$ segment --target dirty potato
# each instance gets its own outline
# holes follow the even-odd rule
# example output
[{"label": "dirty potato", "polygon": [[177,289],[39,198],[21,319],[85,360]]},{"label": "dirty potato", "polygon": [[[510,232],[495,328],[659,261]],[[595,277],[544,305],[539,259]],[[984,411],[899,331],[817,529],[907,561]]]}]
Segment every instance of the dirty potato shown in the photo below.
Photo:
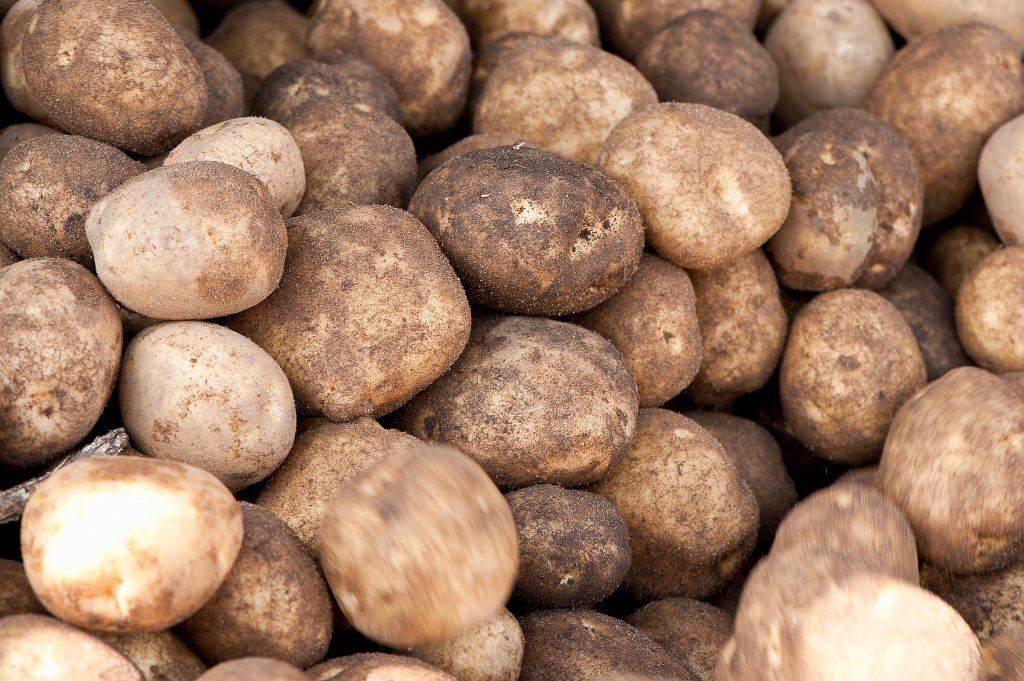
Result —
[{"label": "dirty potato", "polygon": [[972,269],[965,279],[957,294],[956,317],[957,333],[965,351],[980,366],[995,372],[1024,371],[1024,317],[1021,313],[1021,304],[1024,293],[1024,247],[1015,246],[996,251],[988,256]]}]

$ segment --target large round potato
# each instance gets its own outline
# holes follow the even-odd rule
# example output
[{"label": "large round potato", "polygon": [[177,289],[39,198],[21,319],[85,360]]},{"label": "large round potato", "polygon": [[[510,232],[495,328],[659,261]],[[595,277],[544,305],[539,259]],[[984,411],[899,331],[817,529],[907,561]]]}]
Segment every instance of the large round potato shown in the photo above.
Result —
[{"label": "large round potato", "polygon": [[105,681],[144,681],[144,676],[128,657],[101,640],[54,618],[38,615],[17,615],[0,619],[0,677],[8,681],[66,681],[70,679],[93,679]]},{"label": "large round potato", "polygon": [[1024,371],[1024,316],[1021,311],[1024,298],[1024,247],[1014,246],[996,251],[980,262],[967,276],[957,294],[956,317],[957,332],[964,349],[979,366],[997,372]]}]

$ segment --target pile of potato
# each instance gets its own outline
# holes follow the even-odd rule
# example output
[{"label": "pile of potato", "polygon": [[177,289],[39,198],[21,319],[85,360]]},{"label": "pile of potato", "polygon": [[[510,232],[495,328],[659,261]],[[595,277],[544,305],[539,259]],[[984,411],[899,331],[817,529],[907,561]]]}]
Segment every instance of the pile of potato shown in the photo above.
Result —
[{"label": "pile of potato", "polygon": [[1024,218],[1024,2],[996,0],[194,0],[0,0],[0,80],[6,100],[0,137],[0,680],[15,681],[1024,681]]}]

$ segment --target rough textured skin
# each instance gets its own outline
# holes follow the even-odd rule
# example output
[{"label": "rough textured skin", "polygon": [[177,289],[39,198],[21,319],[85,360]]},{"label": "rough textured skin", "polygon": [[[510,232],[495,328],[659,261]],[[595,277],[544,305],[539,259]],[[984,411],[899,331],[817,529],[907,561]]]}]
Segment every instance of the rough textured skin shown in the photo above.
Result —
[{"label": "rough textured skin", "polygon": [[1024,116],[1019,116],[999,128],[989,139],[984,147],[980,158],[978,172],[981,189],[985,200],[985,205],[1001,241],[1008,246],[1024,246],[1024,197],[1020,196],[1019,188],[1024,178]]},{"label": "rough textured skin", "polygon": [[696,678],[683,663],[673,657],[643,633],[621,621],[600,613],[586,610],[537,610],[523,617],[521,623],[526,642],[520,681],[563,681],[567,679],[589,680],[620,672],[671,678],[680,681],[692,681]]},{"label": "rough textured skin", "polygon": [[556,38],[536,38],[502,51],[500,59],[487,77],[474,109],[473,133],[507,133],[520,136],[548,150],[584,163],[595,164],[603,143],[615,126],[630,113],[657,102],[657,96],[653,88],[634,67],[623,59],[592,46]]},{"label": "rough textured skin", "polygon": [[292,392],[284,372],[265,351],[245,337],[219,325],[200,322],[172,322],[150,327],[139,333],[126,348],[119,383],[119,400],[123,422],[135,446],[148,456],[190,464],[211,473],[233,492],[266,478],[284,461],[294,441],[296,416]]},{"label": "rough textured skin", "polygon": [[761,246],[781,227],[789,209],[791,196],[789,173],[781,155],[754,126],[734,115],[699,104],[666,103],[640,110],[627,117],[612,131],[601,150],[598,167],[620,183],[636,201],[645,221],[647,241],[665,259],[687,269],[711,269]]},{"label": "rough textured skin", "polygon": [[308,676],[298,669],[287,663],[273,658],[253,657],[247,657],[222,663],[212,668],[194,680],[197,681],[308,681]]},{"label": "rough textured skin", "polygon": [[447,672],[460,681],[518,681],[523,655],[525,639],[518,621],[508,610],[502,609],[498,614],[464,635],[438,645],[412,648],[410,654]]},{"label": "rough textured skin", "polygon": [[524,44],[533,44],[544,39],[533,34],[519,32],[508,34],[479,48],[474,55],[471,75],[469,92],[464,113],[465,122],[471,122],[476,111],[478,102],[488,79],[495,68],[506,59],[506,55],[517,49]]},{"label": "rough textured skin", "polygon": [[924,189],[917,163],[909,145],[895,129],[881,119],[861,109],[838,108],[810,116],[791,128],[774,140],[779,149],[786,149],[802,135],[812,131],[818,131],[837,137],[857,150],[865,159],[877,183],[878,197],[878,227],[874,239],[874,246],[868,257],[866,269],[856,282],[858,286],[875,289],[881,288],[894,278],[910,257],[921,228]]},{"label": "rough textured skin", "polygon": [[926,384],[925,364],[912,330],[897,309],[878,294],[860,289],[846,289],[820,295],[803,307],[794,320],[780,367],[779,383],[783,413],[793,435],[816,455],[828,461],[853,465],[863,465],[877,460],[894,416],[901,405]]},{"label": "rough textured skin", "polygon": [[311,26],[310,20],[288,4],[280,0],[257,0],[246,2],[229,10],[215,30],[206,39],[206,43],[219,52],[232,63],[242,76],[249,96],[257,90],[259,82],[277,67],[293,60],[306,58],[309,52],[306,46],[306,38]]},{"label": "rough textured skin", "polygon": [[230,320],[231,326],[260,345],[281,365],[292,386],[300,413],[343,421],[362,415],[382,415],[394,410],[445,372],[460,354],[470,334],[470,310],[459,280],[427,230],[410,214],[386,206],[351,206],[291,219],[288,224],[288,256],[280,286],[267,300]]},{"label": "rough textured skin", "polygon": [[206,85],[200,68],[179,37],[153,5],[137,0],[43,0],[28,21],[22,46],[22,60],[25,78],[32,95],[57,127],[143,155],[163,153],[199,126],[207,105]]},{"label": "rough textured skin", "polygon": [[756,499],[759,511],[759,522],[758,543],[764,545],[769,544],[780,522],[797,500],[797,494],[794,484],[785,467],[778,443],[769,432],[754,422],[731,414],[712,412],[690,412],[685,415],[710,433],[722,446],[728,458],[736,468],[740,480],[748,486]]},{"label": "rough textured skin", "polygon": [[4,127],[0,132],[0,160],[8,155],[13,148],[22,142],[39,137],[47,135],[60,134],[60,131],[45,125],[34,123],[19,123]]},{"label": "rough textured skin", "polygon": [[314,54],[342,51],[351,52],[373,64],[387,76],[396,91],[406,126],[412,136],[422,136],[446,131],[458,121],[467,98],[472,55],[468,33],[458,17],[440,0],[317,0],[312,9],[312,25],[307,42]]},{"label": "rough textured skin", "polygon": [[353,204],[377,204],[404,208],[416,186],[417,175],[416,154],[412,140],[403,128],[385,113],[340,103],[332,97],[311,100],[286,119],[285,124],[300,149],[306,172],[306,192],[296,212],[300,215],[330,209],[343,209]]},{"label": "rough textured skin", "polygon": [[[1024,67],[1021,63],[1020,47],[1009,35],[992,26],[971,23],[947,27],[910,42],[896,54],[876,81],[863,104],[864,108],[886,120],[907,140],[918,162],[925,188],[923,223],[929,225],[952,215],[964,205],[976,185],[978,161],[985,141],[1000,125],[1018,115],[1024,107]],[[948,93],[956,93],[956,106],[951,106]]]},{"label": "rough textured skin", "polygon": [[48,614],[36,597],[29,583],[22,563],[12,560],[0,559],[0,618],[6,617],[10,615],[29,614]]},{"label": "rough textured skin", "polygon": [[568,490],[552,485],[537,485],[511,492],[506,497],[516,522],[520,551],[520,566],[514,594],[519,599],[541,607],[589,607],[609,596],[622,582],[630,565],[631,556],[628,531],[625,520],[612,503],[598,495],[580,490]]},{"label": "rough textured skin", "polygon": [[432,171],[452,159],[474,151],[505,146],[511,146],[519,148],[536,146],[521,139],[515,135],[504,133],[483,133],[466,136],[439,152],[424,157],[418,161],[418,176],[420,182]]},{"label": "rough textured skin", "polygon": [[554,37],[595,46],[600,46],[599,26],[594,10],[586,0],[465,0],[461,13],[474,43],[478,49],[511,33],[523,32],[543,37]]},{"label": "rough textured skin", "polygon": [[7,247],[0,243],[0,269],[19,261],[20,259],[14,252],[10,251]]},{"label": "rough textured skin", "polygon": [[348,620],[365,636],[391,647],[408,647],[439,643],[463,635],[497,613],[512,592],[519,556],[515,525],[508,504],[480,466],[452,447],[423,445],[402,450],[368,468],[339,489],[324,518],[321,535],[321,561],[331,589]]},{"label": "rough textured skin", "polygon": [[661,409],[641,409],[636,438],[631,449],[609,475],[588,488],[612,501],[626,520],[633,557],[625,582],[626,590],[643,599],[683,596],[701,598],[715,594],[736,575],[754,548],[758,529],[758,510],[755,498],[720,445],[707,431],[681,414]]},{"label": "rough textured skin", "polygon": [[201,69],[207,89],[207,105],[199,128],[203,129],[220,122],[240,117],[245,114],[246,104],[242,76],[234,66],[219,52],[192,35],[182,34],[181,39]]},{"label": "rough textured skin", "polygon": [[402,655],[382,653],[358,653],[337,658],[330,659],[305,671],[307,676],[314,681],[455,681],[455,678],[446,672],[420,660]]},{"label": "rough textured skin", "polygon": [[0,619],[0,677],[7,681],[66,681],[73,679],[96,681],[144,681],[144,677],[133,663],[118,651],[95,637],[53,618],[40,615],[26,614]]},{"label": "rough textured skin", "polygon": [[996,372],[1024,371],[1024,260],[1024,247],[1014,246],[993,252],[972,269],[963,281],[956,298],[956,329],[964,350],[980,367]]},{"label": "rough textured skin", "polygon": [[636,382],[640,407],[660,406],[680,393],[693,379],[700,367],[702,359],[702,343],[693,285],[688,273],[655,255],[646,253],[641,256],[638,272],[615,294],[605,302],[576,317],[573,321],[607,338],[623,355]]},{"label": "rough textured skin", "polygon": [[947,291],[925,271],[912,264],[907,264],[896,278],[878,292],[897,308],[909,325],[916,338],[924,360],[929,381],[935,380],[953,368],[970,364],[957,336],[954,314],[954,301]]},{"label": "rough textured skin", "polygon": [[45,112],[26,82],[23,64],[23,39],[29,20],[43,0],[18,0],[4,16],[0,30],[0,78],[6,98],[15,109],[48,126],[55,125],[51,117]]},{"label": "rough textured skin", "polygon": [[732,634],[733,618],[725,612],[707,603],[687,598],[672,598],[650,602],[625,619],[627,623],[645,634],[676,658],[685,664],[699,681],[714,681],[714,671],[721,650]]},{"label": "rough textured skin", "polygon": [[765,131],[779,96],[779,77],[775,62],[750,31],[748,26],[724,14],[710,10],[698,10],[684,15],[670,22],[647,41],[636,58],[636,66],[654,87],[661,101],[691,102],[704,104],[738,115]]},{"label": "rough textured skin", "polygon": [[163,162],[164,166],[193,161],[219,161],[239,168],[253,175],[265,184],[275,205],[286,219],[294,212],[303,196],[306,185],[305,172],[301,152],[290,132],[281,124],[263,118],[247,117],[225,121],[199,131],[184,140],[170,152]]},{"label": "rough textured skin", "polygon": [[178,627],[179,634],[207,663],[214,664],[254,654],[266,655],[305,669],[323,659],[331,639],[333,618],[330,595],[319,568],[307,553],[294,533],[268,510],[242,501],[241,505],[245,532],[242,547],[232,568],[216,593],[193,615]]},{"label": "rough textured skin", "polygon": [[200,29],[198,19],[190,4],[189,0],[149,0],[178,33],[183,39],[187,36],[192,37],[198,36]]},{"label": "rough textured skin", "polygon": [[211,475],[199,469],[179,463],[137,457],[121,456],[86,459],[70,464],[43,482],[28,502],[21,522],[21,546],[27,575],[37,596],[50,612],[78,626],[104,631],[129,633],[164,629],[185,620],[213,595],[231,568],[243,541],[242,513],[230,492]]},{"label": "rough textured skin", "polygon": [[895,49],[888,28],[869,0],[792,0],[772,24],[764,39],[764,46],[777,65],[780,91],[775,116],[784,127],[788,127],[813,114],[839,107],[857,106],[867,94],[878,76],[893,56]]},{"label": "rough textured skin", "polygon": [[687,391],[688,396],[700,404],[721,404],[736,397],[758,390],[766,384],[777,368],[786,340],[788,320],[781,301],[778,284],[769,261],[759,249],[712,269],[690,271],[696,299],[696,311],[703,347],[703,356],[699,370]]},{"label": "rough textured skin", "polygon": [[982,641],[981,648],[986,674],[986,681],[1024,681],[1024,629],[1020,627],[999,633],[989,639]]},{"label": "rough textured skin", "polygon": [[160,631],[151,633],[119,634],[99,633],[97,636],[120,651],[134,663],[142,673],[144,681],[193,681],[206,670],[206,666],[179,638],[169,631]]},{"label": "rough textured skin", "polygon": [[246,172],[221,162],[197,161],[153,169],[121,185],[94,205],[86,221],[86,232],[95,257],[97,273],[110,293],[132,311],[160,319],[200,319],[217,317],[245,310],[264,299],[278,285],[284,265],[287,237],[284,222],[263,182]]},{"label": "rough textured skin", "polygon": [[975,367],[960,367],[949,372],[909,400],[893,419],[880,465],[884,492],[903,510],[915,533],[921,559],[956,573],[977,573],[998,569],[1017,560],[1024,545],[1024,494],[1014,477],[1022,464],[1024,433],[1024,401],[1011,385],[994,375]]},{"label": "rough textured skin", "polygon": [[955,575],[926,564],[921,568],[921,584],[955,608],[968,623],[979,637],[986,639],[1020,627],[1024,626],[1024,564],[1014,563],[1004,568],[976,575]]},{"label": "rough textured skin", "polygon": [[4,218],[0,223],[0,240],[23,258],[60,257],[71,259],[87,267],[92,267],[93,255],[85,234],[86,217],[94,203],[127,180],[145,171],[146,167],[112,146],[83,137],[68,135],[46,135],[26,141],[8,153],[0,164],[0,213]]},{"label": "rough textured skin", "polygon": [[943,232],[932,246],[926,257],[925,266],[928,271],[952,296],[956,296],[964,280],[979,262],[1002,245],[989,231],[972,225],[957,225]]},{"label": "rough textured skin", "polygon": [[1002,0],[871,0],[878,10],[901,36],[909,40],[942,27],[972,21],[981,21],[999,27],[1024,43],[1024,5]]},{"label": "rough textured skin", "polygon": [[469,153],[451,160],[430,174],[419,186],[408,208],[427,226],[453,264],[473,302],[515,314],[562,315],[583,311],[605,301],[625,284],[636,271],[643,247],[643,224],[634,202],[615,182],[593,168],[543,150],[526,147],[498,147]]},{"label": "rough textured skin", "polygon": [[123,336],[116,306],[97,278],[77,263],[61,259],[34,259],[15,263],[0,269],[0,374],[0,459],[4,464],[22,467],[40,464],[73,447],[87,435],[100,417],[114,386],[120,362]]},{"label": "rough textured skin", "polygon": [[795,139],[783,153],[792,179],[793,200],[786,221],[767,245],[780,281],[786,287],[797,290],[824,291],[850,286],[866,271],[879,227],[880,190],[866,158],[853,144],[830,132],[810,131]]},{"label": "rough textured skin", "polygon": [[476,320],[468,346],[450,371],[417,396],[399,415],[399,427],[420,438],[455,446],[478,461],[498,485],[516,488],[542,482],[572,487],[598,480],[617,464],[633,441],[638,409],[635,385],[622,357],[609,342],[594,333],[571,324],[531,317],[490,317]]}]

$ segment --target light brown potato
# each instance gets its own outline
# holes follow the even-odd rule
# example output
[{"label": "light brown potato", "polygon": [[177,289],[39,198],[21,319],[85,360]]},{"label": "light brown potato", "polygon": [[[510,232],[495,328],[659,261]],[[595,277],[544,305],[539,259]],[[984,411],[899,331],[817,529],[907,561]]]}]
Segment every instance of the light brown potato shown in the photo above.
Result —
[{"label": "light brown potato", "polygon": [[520,566],[514,593],[516,598],[541,607],[590,607],[608,596],[623,582],[630,564],[631,554],[626,521],[611,502],[596,494],[578,490],[568,490],[552,485],[536,485],[509,493],[506,497],[516,523],[520,552]]},{"label": "light brown potato", "polygon": [[733,618],[725,612],[707,603],[687,598],[670,598],[651,602],[627,617],[625,621],[645,634],[676,658],[685,664],[699,681],[714,681],[714,671],[721,650],[731,635],[733,627]]},{"label": "light brown potato", "polygon": [[678,596],[701,598],[715,594],[736,575],[754,548],[758,529],[758,511],[755,497],[740,477],[719,443],[707,431],[681,414],[661,409],[641,409],[636,438],[630,450],[609,475],[588,488],[610,500],[627,521],[633,560],[624,585],[629,592],[644,599]]},{"label": "light brown potato", "polygon": [[630,113],[657,102],[657,96],[653,88],[634,67],[624,60],[595,47],[557,38],[536,38],[504,51],[486,81],[475,105],[473,119],[473,133],[506,133],[520,136],[548,150],[586,164],[596,164],[602,146],[612,129]]},{"label": "light brown potato", "polygon": [[344,614],[356,629],[369,638],[392,647],[408,647],[439,643],[464,634],[497,613],[512,592],[519,556],[515,526],[509,506],[480,466],[452,447],[422,445],[402,450],[364,470],[340,489],[325,515],[321,532],[321,559],[328,582]]},{"label": "light brown potato", "polygon": [[150,633],[120,634],[98,633],[98,637],[120,651],[134,663],[142,673],[144,681],[193,681],[206,670],[206,666],[179,638],[169,631],[160,631]]},{"label": "light brown potato", "polygon": [[31,497],[21,519],[21,545],[26,572],[36,594],[49,611],[73,624],[102,631],[127,632],[155,631],[175,625],[194,613],[217,589],[234,562],[243,540],[242,514],[231,493],[210,474],[188,465],[131,456],[93,458],[76,461],[45,480]]},{"label": "light brown potato", "polygon": [[533,43],[543,39],[538,36],[526,33],[519,32],[508,34],[482,47],[475,53],[472,67],[469,92],[464,113],[464,120],[471,123],[476,111],[479,100],[487,80],[495,68],[511,53],[525,43]]},{"label": "light brown potato", "polygon": [[983,660],[986,672],[986,681],[1022,681],[1024,677],[1024,628],[1019,627],[1001,633],[989,639],[982,641],[981,646]]},{"label": "light brown potato", "polygon": [[10,615],[31,614],[48,614],[36,597],[28,581],[23,564],[12,560],[0,559],[0,618],[6,617]]},{"label": "light brown potato", "polygon": [[113,390],[121,358],[122,330],[117,308],[97,278],[80,265],[64,259],[31,259],[0,268],[0,353],[0,463],[24,468],[46,462],[80,442],[98,421]]},{"label": "light brown potato", "polygon": [[858,289],[845,289],[820,295],[802,309],[794,320],[780,366],[779,384],[783,413],[793,435],[816,455],[828,461],[862,466],[878,459],[897,409],[926,383],[926,367],[913,332],[896,307],[876,293]]},{"label": "light brown potato", "polygon": [[319,0],[313,7],[308,43],[314,55],[342,51],[352,52],[373,64],[389,78],[397,94],[404,122],[411,135],[422,136],[444,132],[456,124],[465,104],[469,84],[471,53],[469,36],[459,18],[440,0]]},{"label": "light brown potato", "polygon": [[[344,421],[363,415],[379,416],[393,411],[444,373],[464,349],[470,330],[469,306],[457,277],[428,231],[409,213],[385,206],[352,206],[339,210],[325,211],[289,220],[288,257],[280,287],[265,301],[230,320],[231,327],[253,340],[275,359],[289,378],[300,413]],[[315,328],[308,326],[311,317],[319,320]]]},{"label": "light brown potato", "polygon": [[[789,209],[791,195],[789,175],[781,155],[755,127],[736,116],[699,104],[666,103],[634,112],[613,129],[602,148],[597,167],[619,182],[637,203],[644,218],[648,244],[671,263],[690,269],[712,269],[761,246],[781,227]],[[665,196],[672,196],[674,200],[666,203]]]},{"label": "light brown potato", "polygon": [[24,141],[8,153],[0,164],[0,213],[6,217],[0,222],[0,240],[23,258],[52,257],[69,258],[89,268],[93,263],[93,256],[85,231],[86,217],[95,202],[129,179],[146,171],[145,167],[114,147],[82,137],[69,135],[47,135]]},{"label": "light brown potato", "polygon": [[621,355],[608,341],[583,328],[562,322],[530,317],[484,317],[475,321],[469,343],[451,370],[414,398],[398,417],[399,427],[419,438],[455,446],[478,461],[499,486],[508,488],[547,483],[570,487],[597,481],[616,465],[633,441],[638,409],[635,384]]},{"label": "light brown potato", "polygon": [[130,310],[159,319],[204,319],[235,313],[259,303],[277,287],[284,265],[287,235],[284,222],[263,182],[248,173],[222,162],[197,161],[153,169],[125,183],[95,204],[86,221],[86,233],[94,254],[98,276],[115,298]]},{"label": "light brown potato", "polygon": [[452,159],[474,151],[505,146],[521,147],[531,147],[535,146],[514,135],[503,133],[482,133],[467,136],[463,138],[439,152],[426,156],[418,161],[418,175],[420,183],[432,171]]},{"label": "light brown potato", "polygon": [[0,130],[0,160],[8,155],[13,148],[22,142],[39,137],[47,135],[60,134],[60,131],[45,125],[33,123],[20,123],[7,126]]},{"label": "light brown potato", "polygon": [[314,681],[374,681],[385,679],[392,681],[455,681],[454,677],[444,671],[417,659],[403,655],[380,653],[358,653],[342,657],[333,658],[306,670],[307,676]]},{"label": "light brown potato", "polygon": [[963,367],[951,370],[907,402],[894,419],[887,438],[880,468],[884,492],[903,510],[914,531],[921,559],[956,573],[978,573],[1001,568],[1017,560],[1024,546],[1024,495],[1013,474],[1022,463],[1018,445],[1024,414],[1024,401],[1011,385],[994,375],[975,367]]},{"label": "light brown potato", "polygon": [[945,231],[938,237],[928,253],[925,262],[926,268],[952,296],[956,296],[965,278],[981,260],[1000,247],[1000,242],[989,232],[979,227],[964,224],[955,226]]},{"label": "light brown potato", "polygon": [[23,61],[23,39],[29,21],[43,0],[18,0],[4,16],[0,30],[0,78],[6,98],[14,108],[41,123],[45,123],[49,127],[55,124],[51,117],[47,114],[26,82]]},{"label": "light brown potato", "polygon": [[600,46],[599,28],[595,12],[586,0],[470,0],[466,0],[460,13],[466,24],[477,50],[511,33],[527,33],[543,37],[556,37],[584,44]]},{"label": "light brown potato", "polygon": [[[1020,196],[1019,188],[1024,175],[1024,125],[1024,116],[1019,116],[999,127],[984,146],[979,162],[978,176],[986,207],[1001,241],[1008,246],[1024,246],[1024,197]],[[1024,11],[1021,15],[1022,30],[1024,34]]]},{"label": "light brown potato", "polygon": [[921,583],[923,587],[934,593],[956,609],[980,638],[987,639],[1024,625],[1024,565],[1018,562],[998,570],[975,575],[955,575],[927,564],[921,568]]},{"label": "light brown potato", "polygon": [[217,161],[229,164],[250,173],[266,185],[274,204],[285,218],[290,217],[302,199],[306,186],[305,171],[300,150],[290,132],[281,124],[263,118],[245,117],[224,121],[199,131],[184,140],[169,153],[162,164],[166,166],[194,161]]},{"label": "light brown potato", "polygon": [[180,35],[198,36],[200,29],[198,19],[188,0],[149,0],[160,12],[163,16]]},{"label": "light brown potato", "polygon": [[475,303],[510,313],[558,316],[580,312],[601,303],[622,287],[635,274],[643,248],[643,222],[634,202],[618,184],[591,167],[540,149],[525,147],[501,147],[476,151],[453,159],[430,174],[417,189],[408,207],[435,236],[465,285],[469,298]]},{"label": "light brown potato", "polygon": [[964,280],[956,298],[956,326],[959,339],[968,355],[980,366],[995,372],[1024,371],[1024,312],[1020,309],[1024,301],[1024,247],[1014,246],[993,252],[974,267]]},{"label": "light brown potato", "polygon": [[517,620],[508,610],[502,609],[496,615],[462,636],[437,645],[411,648],[410,654],[447,672],[460,681],[517,681],[520,673],[524,647],[524,636]]},{"label": "light brown potato", "polygon": [[636,382],[640,407],[660,406],[677,395],[690,384],[700,367],[702,359],[702,342],[693,284],[686,272],[654,254],[643,254],[636,274],[615,294],[605,302],[576,317],[573,321],[607,338],[623,355]]},{"label": "light brown potato", "polygon": [[194,681],[308,681],[308,677],[300,670],[285,662],[271,658],[257,657],[246,657],[221,663],[201,675]]},{"label": "light brown potato", "polygon": [[[1019,46],[1009,35],[992,26],[972,23],[944,28],[912,41],[898,52],[875,82],[863,103],[864,108],[886,120],[906,139],[917,159],[924,183],[924,225],[930,225],[952,215],[964,205],[976,186],[978,161],[985,141],[1000,125],[1019,114],[1024,106],[1024,67],[1021,63]],[[945,92],[956,92],[957,107],[946,106]]]},{"label": "light brown potato", "polygon": [[1024,7],[1017,3],[995,0],[872,0],[878,10],[900,35],[909,40],[942,27],[972,21],[981,21],[1002,28],[1024,44]]},{"label": "light brown potato", "polygon": [[760,250],[755,250],[713,269],[690,271],[690,277],[696,297],[696,311],[703,348],[700,369],[687,389],[687,395],[696,402],[708,405],[723,404],[741,395],[753,392],[765,386],[777,368],[785,345],[788,323],[775,275],[768,260]]},{"label": "light brown potato", "polygon": [[145,681],[139,670],[126,656],[97,638],[53,618],[40,615],[26,614],[0,618],[0,677],[7,681],[66,681],[70,679],[95,679],[105,681]]},{"label": "light brown potato", "polygon": [[291,61],[308,57],[309,51],[306,46],[306,38],[311,26],[310,20],[283,0],[258,0],[245,2],[229,10],[215,29],[204,41],[219,52],[232,63],[242,76],[247,95],[251,97],[258,88],[259,82],[278,66]]},{"label": "light brown potato", "polygon": [[203,129],[226,120],[241,117],[245,114],[246,103],[242,77],[236,68],[219,52],[194,36],[185,34],[181,36],[183,42],[201,69],[206,85],[208,95],[206,108],[199,128]]}]

